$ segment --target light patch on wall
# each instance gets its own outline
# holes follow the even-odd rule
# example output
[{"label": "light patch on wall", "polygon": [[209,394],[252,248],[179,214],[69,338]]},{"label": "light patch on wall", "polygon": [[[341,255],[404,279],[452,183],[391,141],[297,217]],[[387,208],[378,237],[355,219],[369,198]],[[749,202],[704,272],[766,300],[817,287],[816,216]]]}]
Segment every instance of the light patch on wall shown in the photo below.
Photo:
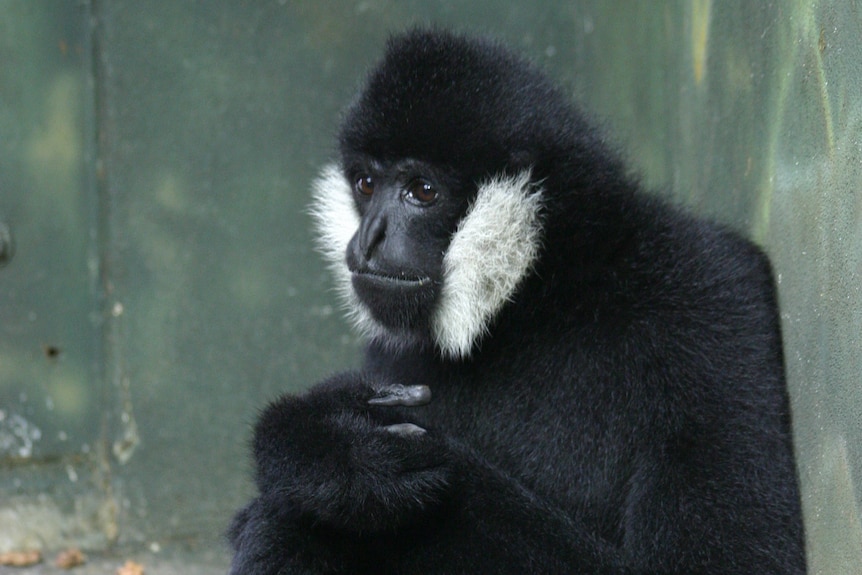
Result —
[{"label": "light patch on wall", "polygon": [[34,424],[18,414],[0,410],[0,455],[10,456],[14,458],[28,458],[32,456],[34,443],[41,439],[41,430]]},{"label": "light patch on wall", "polygon": [[705,74],[708,51],[709,27],[711,16],[711,0],[692,0],[691,23],[692,62],[694,77],[696,85],[700,85]]},{"label": "light patch on wall", "polygon": [[[60,221],[65,221],[68,229],[76,229],[75,218],[78,212],[79,182],[83,146],[81,128],[81,94],[82,88],[80,79],[70,74],[60,74],[52,83],[46,95],[41,116],[45,120],[28,135],[26,146],[26,158],[30,174],[38,187],[43,190],[50,190],[50,204],[38,208],[44,218],[49,213]],[[34,201],[44,200],[46,194],[30,194]]]},{"label": "light patch on wall", "polygon": [[81,155],[81,146],[79,125],[80,103],[80,81],[73,75],[60,75],[53,83],[46,97],[45,110],[45,123],[33,133],[28,144],[28,155],[31,162],[43,170],[47,168],[59,172],[67,172],[77,168]]}]

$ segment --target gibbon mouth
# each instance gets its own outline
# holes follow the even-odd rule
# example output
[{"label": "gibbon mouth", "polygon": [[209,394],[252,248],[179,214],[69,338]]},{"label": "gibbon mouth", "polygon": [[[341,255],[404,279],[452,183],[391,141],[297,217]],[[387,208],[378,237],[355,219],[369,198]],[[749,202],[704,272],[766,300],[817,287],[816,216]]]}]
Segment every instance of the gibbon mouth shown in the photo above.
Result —
[{"label": "gibbon mouth", "polygon": [[420,288],[432,285],[432,278],[425,276],[418,277],[405,275],[403,276],[396,276],[365,270],[352,271],[352,280],[357,281],[364,282],[384,288],[388,287],[409,288]]}]

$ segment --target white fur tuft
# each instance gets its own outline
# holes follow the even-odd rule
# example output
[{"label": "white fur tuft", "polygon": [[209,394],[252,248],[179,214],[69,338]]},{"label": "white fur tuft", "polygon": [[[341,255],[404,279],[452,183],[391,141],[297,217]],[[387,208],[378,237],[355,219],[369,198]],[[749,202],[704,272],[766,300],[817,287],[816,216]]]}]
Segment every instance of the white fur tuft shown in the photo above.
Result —
[{"label": "white fur tuft", "polygon": [[318,248],[326,259],[333,274],[337,291],[351,319],[361,333],[369,336],[374,324],[370,315],[362,306],[353,291],[350,272],[346,264],[346,251],[349,243],[360,224],[360,217],[352,196],[352,189],[337,165],[331,164],[325,167],[313,184],[313,200],[310,213],[314,220],[318,236],[317,240]]},{"label": "white fur tuft", "polygon": [[[525,171],[517,176],[495,178],[480,187],[476,198],[454,234],[444,259],[443,288],[432,321],[433,334],[437,347],[445,357],[469,356],[475,343],[487,330],[489,322],[509,299],[536,259],[540,246],[541,224],[540,219],[541,193],[531,184],[529,171]],[[318,245],[333,272],[339,294],[347,308],[349,317],[360,333],[392,348],[401,348],[416,343],[416,334],[396,333],[377,323],[355,295],[345,258],[348,245],[360,224],[360,217],[354,202],[350,185],[345,179],[338,166],[327,165],[313,185],[313,200],[311,211],[318,233]]]},{"label": "white fur tuft", "polygon": [[496,178],[481,186],[474,202],[453,237],[444,259],[444,276],[441,297],[433,322],[435,339],[439,348],[446,356],[459,357],[469,355],[475,342],[487,331],[489,322],[510,298],[537,258],[541,242],[541,192],[533,189],[528,170],[516,176]]}]

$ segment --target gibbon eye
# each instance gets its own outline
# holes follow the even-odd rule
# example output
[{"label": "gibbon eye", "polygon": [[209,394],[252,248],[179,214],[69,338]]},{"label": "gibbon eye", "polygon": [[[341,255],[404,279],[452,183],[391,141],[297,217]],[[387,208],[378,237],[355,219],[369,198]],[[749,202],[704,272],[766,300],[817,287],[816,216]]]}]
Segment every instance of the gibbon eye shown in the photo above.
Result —
[{"label": "gibbon eye", "polygon": [[362,195],[367,196],[371,196],[374,191],[374,183],[373,179],[370,175],[364,174],[360,174],[356,179],[354,183],[354,187],[357,192]]},{"label": "gibbon eye", "polygon": [[437,191],[430,183],[424,180],[416,180],[408,186],[407,191],[408,197],[420,203],[426,204],[432,202],[437,196]]}]

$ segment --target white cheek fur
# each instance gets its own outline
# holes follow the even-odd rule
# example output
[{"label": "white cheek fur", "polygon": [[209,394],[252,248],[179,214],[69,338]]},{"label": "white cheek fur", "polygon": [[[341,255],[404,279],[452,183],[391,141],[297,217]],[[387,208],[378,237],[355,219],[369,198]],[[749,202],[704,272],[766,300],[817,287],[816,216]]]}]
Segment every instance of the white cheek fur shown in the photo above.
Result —
[{"label": "white cheek fur", "polygon": [[380,337],[385,335],[387,330],[377,324],[355,295],[352,287],[351,274],[346,264],[346,251],[349,243],[360,225],[360,216],[353,199],[353,190],[337,164],[326,165],[312,185],[312,201],[310,213],[314,221],[317,232],[317,246],[326,259],[333,274],[338,294],[347,311],[348,317],[363,336],[370,337]]},{"label": "white cheek fur", "polygon": [[[432,320],[432,328],[435,344],[442,355],[453,358],[469,356],[475,344],[487,331],[490,322],[510,298],[537,258],[541,243],[541,192],[531,183],[529,171],[513,177],[499,176],[480,186],[476,198],[454,234],[444,259],[443,287]],[[319,248],[328,261],[335,276],[337,289],[348,310],[348,315],[360,333],[392,348],[403,348],[416,342],[416,334],[394,332],[376,323],[353,292],[350,273],[345,262],[346,249],[360,222],[350,186],[337,165],[327,165],[313,185],[313,202],[311,212],[316,224]]]},{"label": "white cheek fur", "polygon": [[441,298],[434,317],[433,326],[436,343],[444,354],[454,357],[469,356],[474,344],[487,330],[491,320],[511,297],[520,282],[527,274],[538,256],[541,243],[541,192],[533,188],[528,170],[514,177],[498,177],[480,186],[475,200],[453,236],[444,258],[444,277]]}]

